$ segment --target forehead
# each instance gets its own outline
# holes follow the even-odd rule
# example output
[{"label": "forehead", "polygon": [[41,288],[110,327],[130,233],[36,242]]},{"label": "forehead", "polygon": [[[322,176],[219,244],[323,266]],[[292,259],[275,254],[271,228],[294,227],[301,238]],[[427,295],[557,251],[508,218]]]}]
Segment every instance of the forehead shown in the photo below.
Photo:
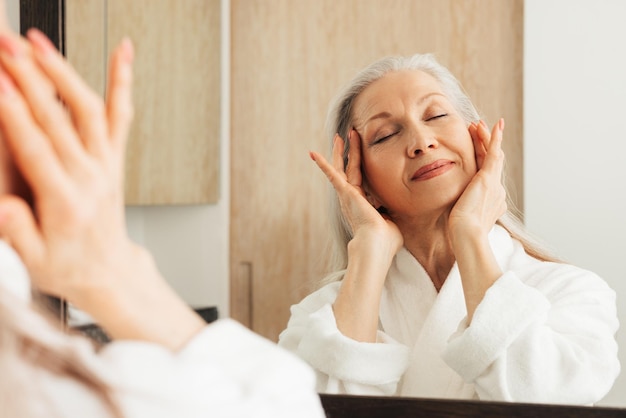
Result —
[{"label": "forehead", "polygon": [[444,91],[437,80],[429,74],[419,70],[402,70],[391,72],[367,86],[357,97],[354,102],[353,109],[353,115],[356,120],[365,118],[366,119],[368,115],[387,110],[389,106],[400,101],[408,103],[417,103],[423,98],[433,93],[438,93],[444,95]]}]

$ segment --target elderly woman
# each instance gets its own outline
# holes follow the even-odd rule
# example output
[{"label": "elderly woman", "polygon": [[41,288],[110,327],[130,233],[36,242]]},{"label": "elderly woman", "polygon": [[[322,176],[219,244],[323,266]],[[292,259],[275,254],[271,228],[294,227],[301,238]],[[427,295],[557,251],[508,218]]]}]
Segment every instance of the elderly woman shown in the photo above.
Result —
[{"label": "elderly woman", "polygon": [[501,147],[504,120],[499,120],[490,132],[452,74],[430,55],[385,58],[364,69],[339,96],[328,117],[333,139],[332,164],[316,153],[310,154],[336,190],[338,271],[327,278],[325,285],[292,308],[289,324],[278,343],[302,357],[318,372],[318,391],[330,393],[374,394],[534,402],[591,404],[601,399],[610,389],[620,370],[615,335],[617,328],[615,293],[596,274],[556,261],[528,237],[508,209],[502,179],[504,157]]}]

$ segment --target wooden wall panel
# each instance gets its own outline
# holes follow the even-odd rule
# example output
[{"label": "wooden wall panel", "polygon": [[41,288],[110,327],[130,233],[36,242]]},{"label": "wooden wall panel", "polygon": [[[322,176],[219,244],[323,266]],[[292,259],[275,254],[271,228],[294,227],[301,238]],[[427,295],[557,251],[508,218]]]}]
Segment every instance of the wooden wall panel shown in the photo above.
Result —
[{"label": "wooden wall panel", "polygon": [[[105,40],[106,32],[106,0],[92,0],[88,1],[74,0],[67,0],[65,7],[65,41],[66,57],[94,90],[104,95],[106,83],[106,44]],[[84,44],[88,42],[88,47]]]},{"label": "wooden wall panel", "polygon": [[[382,56],[431,52],[458,77],[488,122],[493,123],[501,116],[507,119],[504,146],[508,161],[507,172],[517,204],[522,208],[522,108],[523,0],[316,0],[232,0],[231,198],[231,315],[274,341],[286,325],[290,305],[297,302],[311,290],[310,284],[324,276],[328,187],[326,179],[310,160],[307,152],[312,149],[329,153],[330,145],[324,135],[325,116],[330,99],[359,69]],[[250,307],[241,305],[250,299]]]},{"label": "wooden wall panel", "polygon": [[220,81],[220,0],[67,0],[67,56],[94,87],[104,89],[106,58],[124,36],[130,36],[135,46],[135,77],[134,90],[135,118],[128,145],[126,169],[126,205],[217,203],[219,196]]}]

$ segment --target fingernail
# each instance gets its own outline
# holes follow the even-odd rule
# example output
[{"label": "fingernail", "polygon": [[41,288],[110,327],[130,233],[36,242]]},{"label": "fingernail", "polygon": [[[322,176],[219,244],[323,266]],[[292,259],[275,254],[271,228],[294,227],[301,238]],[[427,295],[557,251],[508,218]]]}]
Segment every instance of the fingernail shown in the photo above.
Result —
[{"label": "fingernail", "polygon": [[500,118],[499,123],[499,129],[502,130],[504,129],[505,123],[503,118]]},{"label": "fingernail", "polygon": [[21,49],[16,41],[9,36],[3,35],[0,38],[0,49],[8,55],[14,58],[19,57],[21,53]]},{"label": "fingernail", "polygon": [[122,56],[124,60],[127,64],[131,64],[133,62],[134,58],[134,47],[131,40],[127,37],[125,37],[122,41],[120,47],[121,45],[122,51]]},{"label": "fingernail", "polygon": [[54,44],[49,40],[47,36],[40,31],[34,28],[28,30],[26,35],[28,39],[31,43],[36,51],[44,55],[52,52],[56,50]]},{"label": "fingernail", "polygon": [[309,155],[312,160],[315,161],[316,161],[315,158],[315,156],[313,152],[311,151],[309,151]]}]

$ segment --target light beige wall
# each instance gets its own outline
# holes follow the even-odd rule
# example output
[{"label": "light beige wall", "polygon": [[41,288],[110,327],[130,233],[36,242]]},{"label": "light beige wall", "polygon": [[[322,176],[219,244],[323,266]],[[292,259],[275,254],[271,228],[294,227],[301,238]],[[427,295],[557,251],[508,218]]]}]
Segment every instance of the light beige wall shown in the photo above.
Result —
[{"label": "light beige wall", "polygon": [[107,58],[123,37],[131,38],[135,50],[133,95],[135,106],[135,114],[127,145],[125,173],[125,201],[129,205],[213,204],[219,197],[219,180],[220,22],[220,0],[135,0],[129,3],[123,0],[65,0],[64,7],[65,21],[64,50],[68,60],[97,92],[105,93]]}]

